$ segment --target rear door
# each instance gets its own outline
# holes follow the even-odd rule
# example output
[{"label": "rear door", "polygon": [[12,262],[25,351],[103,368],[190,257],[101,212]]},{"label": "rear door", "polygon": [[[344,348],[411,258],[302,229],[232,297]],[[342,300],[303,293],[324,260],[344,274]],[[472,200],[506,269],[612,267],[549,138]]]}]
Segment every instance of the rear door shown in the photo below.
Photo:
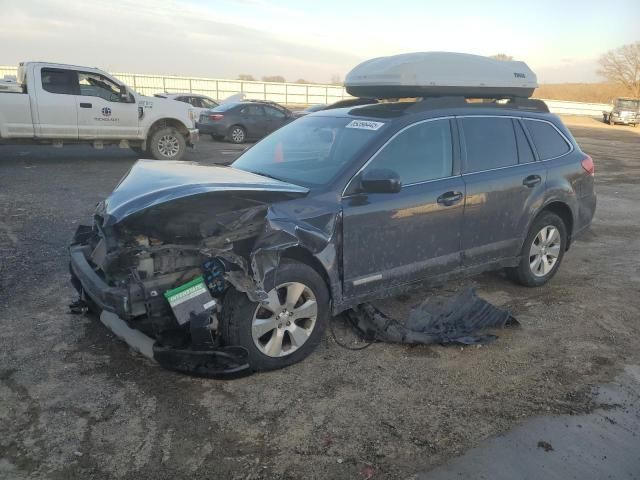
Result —
[{"label": "rear door", "polygon": [[240,109],[240,122],[246,129],[247,137],[260,138],[266,135],[267,129],[267,120],[262,105],[256,104],[248,104]]},{"label": "rear door", "polygon": [[120,94],[120,85],[105,76],[96,73],[78,71],[79,93],[76,98],[78,115],[79,137],[86,139],[132,139],[139,138],[139,116],[138,107],[132,94],[123,99]]},{"label": "rear door", "polygon": [[76,100],[76,95],[78,91],[78,83],[76,71],[62,68],[36,67],[36,79],[34,83],[36,99],[36,118],[34,118],[35,133],[36,137],[62,139],[78,139],[78,118]]},{"label": "rear door", "polygon": [[399,174],[403,184],[400,192],[381,194],[354,193],[343,198],[343,249],[344,293],[349,297],[371,293],[393,285],[408,283],[424,277],[446,272],[460,267],[460,232],[463,215],[464,195],[464,182],[456,170],[450,119],[435,119],[417,123],[396,134],[372,159],[363,170],[382,168],[391,169]]},{"label": "rear door", "polygon": [[519,255],[530,217],[538,202],[543,199],[546,181],[546,166],[535,158],[528,138],[518,118],[490,116],[458,117],[463,163],[463,177],[466,187],[466,194],[462,238],[463,265],[474,265]]}]

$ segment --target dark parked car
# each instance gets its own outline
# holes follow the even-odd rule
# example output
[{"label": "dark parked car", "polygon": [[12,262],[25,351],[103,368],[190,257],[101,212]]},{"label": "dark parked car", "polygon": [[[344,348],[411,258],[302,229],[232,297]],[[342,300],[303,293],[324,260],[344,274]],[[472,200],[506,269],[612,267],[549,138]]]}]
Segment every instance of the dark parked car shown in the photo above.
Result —
[{"label": "dark parked car", "polygon": [[261,101],[241,101],[243,102],[226,103],[202,114],[197,124],[200,134],[210,134],[213,139],[219,140],[226,139],[234,143],[242,144],[249,139],[260,139],[295,119],[291,111],[273,102]]},{"label": "dark parked car", "polygon": [[[593,159],[582,152],[566,126],[538,100],[520,100],[502,104],[468,104],[462,99],[435,99],[414,103],[391,103],[324,111],[306,116],[279,130],[244,153],[230,168],[175,162],[138,161],[106,201],[98,205],[93,227],[80,227],[70,248],[72,280],[91,308],[104,311],[101,318],[130,343],[168,367],[200,374],[225,374],[279,368],[305,358],[320,341],[330,316],[372,299],[393,295],[419,285],[443,282],[450,277],[503,268],[519,284],[532,287],[544,284],[554,276],[573,240],[590,225],[596,206]],[[152,343],[152,347],[139,347],[140,332]],[[261,104],[243,104],[230,108],[265,107]]]}]

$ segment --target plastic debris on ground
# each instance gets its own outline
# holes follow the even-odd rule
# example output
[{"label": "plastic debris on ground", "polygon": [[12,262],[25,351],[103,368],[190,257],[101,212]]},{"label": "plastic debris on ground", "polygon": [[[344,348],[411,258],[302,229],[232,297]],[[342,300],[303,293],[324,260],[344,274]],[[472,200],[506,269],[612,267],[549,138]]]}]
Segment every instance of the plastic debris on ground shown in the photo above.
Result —
[{"label": "plastic debris on ground", "polygon": [[[485,333],[489,330],[500,329],[509,326],[519,326],[518,322],[509,311],[500,308],[477,296],[474,288],[467,288],[456,293],[448,298],[437,296],[430,297],[412,309],[404,322],[390,317],[370,303],[366,303],[346,312],[347,319],[365,341],[413,344],[455,344],[470,345],[490,343],[498,337],[494,334]],[[339,343],[334,332],[334,338]]]}]

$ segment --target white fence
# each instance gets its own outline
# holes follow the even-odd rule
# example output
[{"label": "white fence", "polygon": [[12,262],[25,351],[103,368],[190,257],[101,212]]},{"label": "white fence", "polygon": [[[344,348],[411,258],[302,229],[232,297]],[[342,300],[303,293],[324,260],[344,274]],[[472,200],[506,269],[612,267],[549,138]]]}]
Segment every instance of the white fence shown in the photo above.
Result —
[{"label": "white fence", "polygon": [[[331,85],[262,82],[190,77],[152,75],[125,73],[114,73],[114,75],[138,92],[145,95],[151,95],[165,92],[169,93],[188,92],[206,95],[215,99],[222,100],[234,94],[245,93],[247,98],[273,101],[282,104],[303,106],[315,104],[328,104],[350,97],[343,87]],[[587,103],[553,100],[545,100],[552,113],[577,115],[600,116],[603,110],[608,110],[612,107],[607,104]],[[16,67],[0,66],[0,79],[6,75],[15,76],[17,71]]]}]

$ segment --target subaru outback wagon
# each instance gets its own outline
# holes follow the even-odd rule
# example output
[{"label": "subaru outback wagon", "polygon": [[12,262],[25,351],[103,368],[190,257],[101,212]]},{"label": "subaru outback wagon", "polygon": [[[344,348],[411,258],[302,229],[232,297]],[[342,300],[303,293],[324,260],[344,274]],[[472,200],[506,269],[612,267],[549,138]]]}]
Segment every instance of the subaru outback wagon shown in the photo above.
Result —
[{"label": "subaru outback wagon", "polygon": [[[440,283],[452,277],[504,268],[517,283],[534,288],[553,278],[573,240],[590,225],[596,205],[593,160],[581,151],[568,129],[538,100],[516,100],[505,103],[468,103],[463,99],[434,98],[414,103],[389,103],[324,111],[305,116],[273,133],[240,156],[231,167],[211,167],[179,162],[139,161],[96,211],[93,226],[80,227],[70,248],[73,282],[89,305],[151,338],[153,357],[167,367],[204,374],[264,370],[282,367],[306,358],[319,342],[330,317],[366,301],[399,293],[418,285]],[[170,302],[176,288],[184,298],[199,298],[197,307],[187,315]]]}]

